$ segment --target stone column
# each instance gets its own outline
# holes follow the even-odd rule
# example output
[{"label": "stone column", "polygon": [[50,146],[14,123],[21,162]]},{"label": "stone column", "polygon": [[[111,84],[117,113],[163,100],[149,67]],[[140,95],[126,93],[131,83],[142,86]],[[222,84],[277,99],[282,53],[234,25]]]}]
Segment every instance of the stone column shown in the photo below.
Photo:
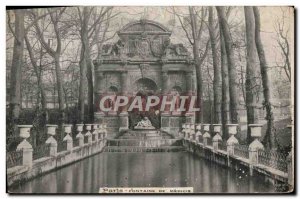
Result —
[{"label": "stone column", "polygon": [[30,168],[32,167],[33,159],[33,151],[32,146],[26,139],[30,137],[30,130],[32,127],[32,125],[18,125],[18,127],[20,130],[20,136],[23,140],[17,147],[17,151],[22,151],[22,164],[23,166],[27,166]]},{"label": "stone column", "polygon": [[[187,71],[185,75],[186,75],[186,95],[190,96],[189,97],[187,105],[188,103],[188,106],[191,102],[191,98],[193,95],[193,71]],[[195,121],[195,112],[190,112],[189,110],[189,106],[185,108],[187,108],[187,110],[185,114],[187,122],[188,121],[192,123],[196,122]]]},{"label": "stone column", "polygon": [[180,138],[184,138],[185,137],[186,125],[187,124],[182,124],[182,130],[180,134]]},{"label": "stone column", "polygon": [[103,131],[102,129],[103,135],[103,139],[106,139],[107,137],[107,124],[103,124]]},{"label": "stone column", "polygon": [[[167,101],[173,100],[172,99],[170,95],[169,96],[168,87],[168,71],[162,71],[162,91],[161,93],[163,98],[163,96],[167,96]],[[170,105],[166,105],[165,109],[163,110],[161,114],[163,115],[167,115],[167,116],[171,114],[170,111]]]},{"label": "stone column", "polygon": [[73,140],[71,136],[70,135],[72,131],[72,125],[70,125],[66,124],[65,126],[64,124],[64,127],[66,135],[63,139],[63,141],[67,143],[67,148],[68,152],[70,150],[72,150],[73,146]]},{"label": "stone column", "polygon": [[[127,111],[128,105],[121,107],[121,111],[119,115],[119,132],[126,130],[128,130],[129,126],[129,122],[128,113]],[[121,92],[123,96],[127,96],[128,98],[128,72],[126,71],[122,71],[121,74]]]},{"label": "stone column", "polygon": [[196,140],[195,131],[195,125],[194,124],[190,124],[191,133],[190,134],[190,140],[196,141],[194,140]]},{"label": "stone column", "polygon": [[201,128],[201,124],[197,124],[196,127],[196,140],[198,144],[200,141],[201,136],[202,138]]},{"label": "stone column", "polygon": [[101,71],[96,71],[95,90],[95,103],[99,103],[94,106],[99,108],[99,109],[95,111],[95,115],[97,115],[102,116],[106,114],[104,112],[100,110],[99,105],[100,101],[103,96],[105,92],[105,77],[103,72]]},{"label": "stone column", "polygon": [[260,150],[264,150],[264,146],[263,145],[259,140],[259,139],[261,136],[261,130],[263,125],[261,124],[249,124],[248,126],[250,127],[251,133],[251,137],[255,138],[254,139],[254,140],[249,146],[249,151],[250,169],[250,175],[253,175],[253,166],[257,165],[258,163],[258,151]]},{"label": "stone column", "polygon": [[[288,180],[288,184],[291,190],[292,189],[294,188],[294,146],[292,145],[291,151],[290,151],[288,156],[287,159]],[[287,126],[290,131],[291,134],[294,135],[292,131],[293,130],[293,126],[291,125],[289,125]]]},{"label": "stone column", "polygon": [[212,138],[211,137],[209,133],[210,124],[203,124],[204,128],[203,141],[203,145],[204,147],[207,146],[208,142],[208,139]]},{"label": "stone column", "polygon": [[76,124],[78,133],[76,136],[76,137],[79,141],[79,147],[83,146],[84,144],[84,137],[82,133],[84,124]]},{"label": "stone column", "polygon": [[86,136],[88,139],[88,144],[91,144],[92,142],[92,135],[90,131],[91,131],[91,128],[92,124],[86,124],[86,129],[87,131],[85,135],[83,136]]},{"label": "stone column", "polygon": [[50,156],[56,156],[57,154],[57,142],[53,136],[56,134],[56,128],[59,126],[55,125],[46,125],[47,129],[47,133],[50,137],[46,140],[46,144],[48,144],[50,148]]},{"label": "stone column", "polygon": [[193,71],[187,71],[186,74],[186,87],[187,95],[192,95],[193,91],[193,85],[192,87],[193,82],[192,77],[193,79]]},{"label": "stone column", "polygon": [[98,141],[98,131],[99,127],[98,129],[98,124],[93,124],[93,131],[92,135],[94,136],[94,141]]},{"label": "stone column", "polygon": [[213,150],[216,151],[219,149],[219,143],[223,141],[222,140],[221,134],[222,136],[221,130],[221,126],[223,125],[219,124],[213,124],[215,134],[212,140],[213,144]]},{"label": "stone column", "polygon": [[234,146],[237,144],[239,144],[238,140],[235,137],[236,133],[237,135],[237,130],[238,124],[227,124],[228,133],[230,136],[228,140],[227,141],[226,146],[227,144],[227,149],[228,155],[234,155]]}]

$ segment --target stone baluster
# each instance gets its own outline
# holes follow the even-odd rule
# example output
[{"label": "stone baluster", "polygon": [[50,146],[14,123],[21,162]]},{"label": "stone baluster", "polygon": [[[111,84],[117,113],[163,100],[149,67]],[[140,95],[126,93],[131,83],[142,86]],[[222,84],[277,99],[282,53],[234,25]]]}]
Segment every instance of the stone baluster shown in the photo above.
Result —
[{"label": "stone baluster", "polygon": [[80,147],[84,145],[84,137],[82,133],[84,124],[76,124],[77,129],[78,133],[76,136],[76,139],[80,140],[79,141],[79,145]]},{"label": "stone baluster", "polygon": [[97,141],[98,140],[98,136],[99,130],[98,132],[99,129],[98,124],[93,124],[93,133],[92,133],[94,137],[94,141]]},{"label": "stone baluster", "polygon": [[203,141],[203,145],[204,147],[207,146],[208,142],[208,139],[212,138],[211,137],[209,133],[210,128],[210,124],[203,124],[204,128]]},{"label": "stone baluster", "polygon": [[239,143],[235,136],[237,134],[237,130],[238,124],[227,124],[228,132],[229,136],[230,136],[228,140],[227,141],[226,146],[227,144],[227,149],[228,155],[234,155],[234,146],[238,144],[239,144]]},{"label": "stone baluster", "polygon": [[30,168],[32,167],[33,159],[33,151],[32,146],[27,140],[30,136],[30,130],[32,127],[32,125],[18,125],[18,127],[20,130],[20,136],[23,140],[17,147],[17,151],[22,151],[22,164],[23,166],[27,166]]},{"label": "stone baluster", "polygon": [[250,169],[250,175],[253,175],[253,166],[258,164],[258,151],[260,150],[264,150],[264,146],[263,145],[259,140],[259,139],[261,136],[262,124],[249,124],[249,125],[251,132],[251,137],[255,138],[254,139],[254,140],[249,146],[249,151]]},{"label": "stone baluster", "polygon": [[90,132],[91,130],[92,124],[86,124],[86,129],[87,131],[85,135],[88,139],[88,144],[91,144],[92,142],[92,133]]},{"label": "stone baluster", "polygon": [[198,144],[202,135],[201,130],[201,124],[197,124],[196,127],[196,140]]},{"label": "stone baluster", "polygon": [[50,148],[50,156],[56,156],[57,154],[57,142],[53,136],[56,134],[56,128],[59,126],[55,125],[46,125],[47,129],[47,133],[49,136],[50,137],[46,140],[46,144],[48,144]]},{"label": "stone baluster", "polygon": [[67,151],[68,151],[72,150],[73,146],[73,139],[71,135],[70,135],[72,131],[72,125],[70,124],[65,124],[64,127],[66,135],[63,139],[64,143],[65,141],[67,145]]},{"label": "stone baluster", "polygon": [[221,129],[222,125],[220,124],[213,124],[214,130],[215,134],[216,133],[212,139],[213,145],[213,150],[216,151],[219,149],[219,143],[222,142],[222,138],[221,136],[222,134]]}]

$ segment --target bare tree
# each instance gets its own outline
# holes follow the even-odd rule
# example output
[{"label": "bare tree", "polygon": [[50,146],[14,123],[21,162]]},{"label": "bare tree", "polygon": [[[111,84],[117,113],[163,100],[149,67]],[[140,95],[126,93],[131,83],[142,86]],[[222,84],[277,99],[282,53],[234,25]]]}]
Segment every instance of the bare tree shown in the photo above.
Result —
[{"label": "bare tree", "polygon": [[[79,96],[79,100],[80,120],[84,122],[84,103],[85,99],[84,95],[85,87],[85,76],[86,76],[88,91],[88,121],[91,122],[94,120],[94,96],[93,98],[94,93],[93,80],[93,65],[91,56],[91,52],[92,44],[96,43],[98,48],[98,56],[99,58],[99,53],[102,43],[94,42],[90,42],[91,38],[95,33],[100,34],[101,25],[105,19],[106,15],[113,7],[101,7],[99,14],[95,8],[96,7],[84,7],[83,9],[77,8],[80,24],[80,35],[82,46],[81,46],[80,69],[80,81]],[[102,41],[104,41],[105,33],[103,33]],[[91,17],[94,11],[94,18]],[[99,38],[99,35],[98,35],[93,38]],[[107,31],[108,26],[105,30]]]},{"label": "bare tree", "polygon": [[[59,26],[60,21],[64,12],[65,12],[66,8],[54,8],[54,12],[49,9],[47,9],[48,14],[49,12],[51,22],[53,26],[54,31],[56,40],[56,49],[53,49],[50,43],[47,43],[44,36],[44,32],[42,31],[38,22],[35,23],[35,28],[39,39],[42,45],[45,49],[48,54],[53,58],[55,66],[56,79],[58,95],[58,101],[59,105],[60,117],[59,119],[61,122],[64,121],[65,117],[64,111],[65,101],[63,94],[64,93],[63,88],[63,81],[61,69],[60,60],[62,49],[62,31],[60,27]],[[32,13],[34,17],[35,18],[39,17],[35,14],[37,13]]]},{"label": "bare tree", "polygon": [[195,62],[195,66],[197,82],[197,91],[198,105],[200,109],[200,111],[199,115],[196,115],[196,121],[202,123],[203,121],[203,89],[202,72],[201,67],[204,60],[208,52],[208,46],[209,42],[207,42],[206,48],[204,52],[201,57],[200,50],[200,45],[202,33],[203,33],[204,19],[206,16],[207,11],[202,7],[201,12],[201,20],[199,25],[198,20],[197,20],[199,16],[195,14],[195,7],[189,7],[189,11],[191,24],[192,35],[193,41],[190,39],[188,39],[192,42],[194,58]]},{"label": "bare tree", "polygon": [[255,22],[255,41],[258,55],[260,63],[260,67],[262,80],[263,90],[264,100],[263,105],[266,109],[267,130],[264,139],[265,145],[268,149],[269,148],[275,147],[275,141],[274,126],[273,122],[274,118],[273,117],[272,106],[270,100],[269,80],[267,72],[267,63],[263,46],[260,35],[260,26],[261,28],[260,19],[260,14],[258,8],[259,7],[253,7],[254,16]]},{"label": "bare tree", "polygon": [[233,51],[233,43],[228,23],[226,17],[224,9],[224,7],[216,7],[219,19],[219,22],[222,33],[224,40],[227,58],[228,73],[229,79],[229,84],[230,108],[231,122],[234,123],[238,123],[238,104],[237,85],[235,81],[236,79],[236,69]]},{"label": "bare tree", "polygon": [[26,48],[28,52],[30,60],[37,78],[37,84],[39,93],[41,96],[41,103],[42,109],[46,114],[47,116],[46,105],[46,96],[43,83],[42,74],[42,61],[41,61],[43,57],[42,46],[40,49],[40,54],[39,61],[40,59],[40,63],[38,66],[37,59],[34,54],[33,46],[31,45],[27,34],[25,34],[25,38]]},{"label": "bare tree", "polygon": [[275,26],[275,30],[277,34],[277,42],[280,48],[281,52],[282,59],[284,60],[284,64],[283,65],[279,64],[277,64],[278,67],[283,68],[287,77],[290,82],[291,80],[291,73],[290,54],[290,46],[288,38],[290,28],[289,27],[285,27],[285,19],[286,15],[284,10],[282,10],[282,16],[280,20],[279,18]]}]

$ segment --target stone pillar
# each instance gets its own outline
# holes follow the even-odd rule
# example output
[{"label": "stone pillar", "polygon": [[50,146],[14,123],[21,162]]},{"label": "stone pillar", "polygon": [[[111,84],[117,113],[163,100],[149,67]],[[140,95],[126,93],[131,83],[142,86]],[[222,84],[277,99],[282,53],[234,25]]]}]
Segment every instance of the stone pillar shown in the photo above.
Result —
[{"label": "stone pillar", "polygon": [[64,127],[66,135],[63,139],[63,141],[67,143],[67,148],[68,152],[70,150],[72,150],[73,146],[73,140],[71,136],[70,135],[72,131],[72,125],[65,124]]},{"label": "stone pillar", "polygon": [[103,131],[102,129],[103,135],[103,139],[107,139],[107,125],[105,124],[103,124]]},{"label": "stone pillar", "polygon": [[229,138],[227,141],[226,146],[227,144],[227,149],[228,155],[234,155],[234,146],[237,144],[239,144],[238,140],[235,137],[236,133],[237,135],[237,130],[238,124],[227,124],[228,133],[230,137]]},{"label": "stone pillar", "polygon": [[196,140],[195,131],[195,125],[194,124],[190,124],[191,133],[190,134],[190,140],[196,141],[194,140]]},{"label": "stone pillar", "polygon": [[204,147],[207,146],[208,142],[208,139],[212,138],[211,137],[209,133],[210,125],[211,124],[203,124],[204,128],[203,141],[203,145]]},{"label": "stone pillar", "polygon": [[[128,105],[121,107],[121,111],[119,115],[119,123],[120,127],[119,128],[119,132],[124,130],[128,130],[129,126],[128,112],[127,111]],[[126,71],[122,71],[121,74],[121,92],[123,96],[127,96],[128,98],[128,72]]]},{"label": "stone pillar", "polygon": [[97,141],[98,139],[98,131],[99,127],[98,129],[98,124],[93,124],[93,131],[92,135],[94,136],[94,141]]},{"label": "stone pillar", "polygon": [[249,146],[249,151],[250,169],[250,175],[253,175],[253,166],[257,165],[258,163],[258,151],[260,150],[264,150],[264,146],[263,145],[259,140],[259,139],[261,136],[261,130],[263,125],[261,124],[249,124],[248,126],[250,127],[251,133],[251,137],[255,138],[254,139],[254,140]]},{"label": "stone pillar", "polygon": [[78,133],[76,136],[76,139],[80,140],[79,141],[79,145],[80,147],[84,145],[84,137],[82,133],[84,124],[76,124]]},{"label": "stone pillar", "polygon": [[23,166],[27,166],[30,168],[32,167],[33,159],[33,151],[32,146],[26,139],[30,137],[30,130],[32,127],[32,125],[18,125],[18,127],[20,130],[20,136],[23,140],[17,147],[17,151],[22,151],[22,164]]},{"label": "stone pillar", "polygon": [[102,140],[103,138],[102,133],[103,135],[103,126],[101,125],[99,125],[98,134],[99,132],[98,136],[99,137],[97,138]]},{"label": "stone pillar", "polygon": [[186,126],[185,124],[182,124],[182,130],[180,134],[179,133],[180,138],[184,138],[185,134],[185,130]]},{"label": "stone pillar", "polygon": [[184,138],[185,140],[189,139],[189,132],[190,134],[189,124],[185,124],[185,134]]},{"label": "stone pillar", "polygon": [[219,124],[213,124],[215,134],[212,140],[213,144],[213,150],[216,151],[219,149],[219,143],[223,141],[222,140],[221,134],[222,136],[221,130],[221,126],[223,125]]},{"label": "stone pillar", "polygon": [[[288,183],[290,190],[293,190],[294,188],[294,176],[295,178],[294,173],[294,145],[292,145],[291,151],[290,151],[288,156],[287,158],[287,162],[288,178]],[[292,135],[292,136],[294,135],[292,129],[293,131],[293,126],[291,125],[289,125],[287,126],[290,131],[290,132]]]},{"label": "stone pillar", "polygon": [[193,71],[187,71],[186,74],[186,87],[187,95],[192,95],[193,91],[193,85],[192,87],[193,81]]},{"label": "stone pillar", "polygon": [[[162,71],[162,97],[165,96],[167,96],[167,101],[171,101],[172,99],[170,95],[169,96],[168,87],[168,71]],[[167,116],[171,115],[170,109],[170,105],[166,105],[164,110],[161,113],[161,115],[165,115]]]},{"label": "stone pillar", "polygon": [[53,136],[56,134],[56,128],[59,126],[55,125],[46,125],[47,129],[47,133],[50,137],[46,140],[46,144],[48,144],[50,148],[50,156],[56,156],[57,154],[57,142]]},{"label": "stone pillar", "polygon": [[196,140],[198,144],[200,141],[201,135],[202,137],[201,128],[201,124],[197,124],[196,127]]},{"label": "stone pillar", "polygon": [[87,131],[85,135],[88,139],[88,144],[91,144],[92,142],[92,135],[90,131],[91,131],[91,128],[92,124],[86,124],[86,129]]},{"label": "stone pillar", "polygon": [[289,152],[289,154],[287,158],[287,162],[288,178],[288,184],[291,189],[295,188],[294,187],[294,176],[295,178],[294,173],[293,160],[293,156],[292,152]]},{"label": "stone pillar", "polygon": [[[103,97],[103,95],[105,91],[105,77],[103,72],[101,71],[96,71],[95,89],[95,103],[98,103],[95,107],[99,107],[99,103],[100,103],[101,97]],[[96,114],[100,116],[106,115],[105,114],[105,113],[99,109],[97,109],[95,114]]]},{"label": "stone pillar", "polygon": [[186,120],[187,120],[192,123],[195,123],[195,112],[190,112],[189,109],[189,105],[191,102],[191,98],[193,95],[193,71],[187,71],[185,75],[186,75],[186,95],[190,97],[187,101],[188,107],[186,107],[187,110],[185,114]]}]

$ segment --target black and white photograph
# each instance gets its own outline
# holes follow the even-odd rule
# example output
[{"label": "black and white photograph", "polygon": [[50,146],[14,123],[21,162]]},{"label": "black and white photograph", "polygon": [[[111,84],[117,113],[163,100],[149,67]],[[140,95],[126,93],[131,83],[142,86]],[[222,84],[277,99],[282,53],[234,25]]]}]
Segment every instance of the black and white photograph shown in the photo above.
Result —
[{"label": "black and white photograph", "polygon": [[6,60],[6,114],[6,142],[6,191],[8,195],[41,194],[96,194],[104,195],[145,194],[149,195],[230,194],[260,194],[285,195],[295,192],[295,93],[295,6],[221,6],[203,6],[200,1],[199,5],[139,6],[124,5],[116,6],[83,5],[65,6],[5,6],[6,38],[5,48]]}]

